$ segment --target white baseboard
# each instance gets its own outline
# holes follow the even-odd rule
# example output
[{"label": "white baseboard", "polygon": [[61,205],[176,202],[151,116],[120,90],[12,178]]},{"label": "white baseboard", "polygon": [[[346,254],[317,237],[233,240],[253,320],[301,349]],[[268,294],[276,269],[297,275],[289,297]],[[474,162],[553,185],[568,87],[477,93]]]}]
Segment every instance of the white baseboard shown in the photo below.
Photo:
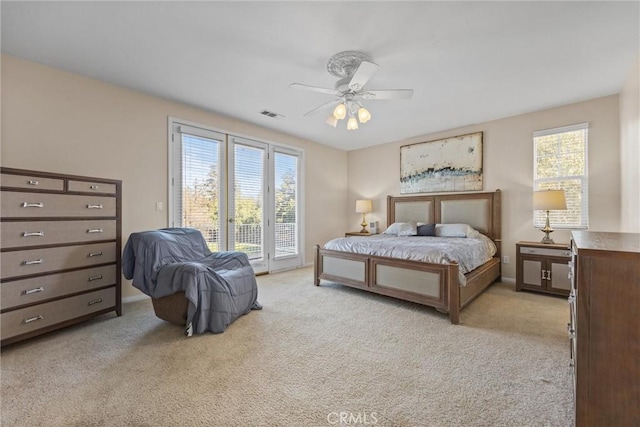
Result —
[{"label": "white baseboard", "polygon": [[516,282],[517,281],[513,278],[502,276],[501,279],[501,283],[515,284]]}]

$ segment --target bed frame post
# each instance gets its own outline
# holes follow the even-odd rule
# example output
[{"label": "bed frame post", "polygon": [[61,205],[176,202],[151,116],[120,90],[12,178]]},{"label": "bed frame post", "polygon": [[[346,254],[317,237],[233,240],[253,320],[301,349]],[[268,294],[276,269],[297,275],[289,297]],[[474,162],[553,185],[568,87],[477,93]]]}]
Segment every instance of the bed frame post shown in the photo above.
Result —
[{"label": "bed frame post", "polygon": [[314,267],[314,283],[315,287],[320,285],[319,273],[320,251],[320,247],[319,245],[315,245]]},{"label": "bed frame post", "polygon": [[460,302],[460,288],[458,276],[459,268],[458,264],[455,262],[451,264],[451,268],[449,275],[447,279],[448,285],[448,294],[449,316],[451,324],[457,325],[459,324]]}]

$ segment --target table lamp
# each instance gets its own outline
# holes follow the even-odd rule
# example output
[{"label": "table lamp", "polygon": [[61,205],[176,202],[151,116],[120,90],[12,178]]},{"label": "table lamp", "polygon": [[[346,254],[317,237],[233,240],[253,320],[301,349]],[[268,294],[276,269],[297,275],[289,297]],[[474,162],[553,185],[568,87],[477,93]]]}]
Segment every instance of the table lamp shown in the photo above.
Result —
[{"label": "table lamp", "polygon": [[362,213],[362,220],[360,233],[367,233],[366,224],[367,226],[366,217],[366,213],[372,212],[372,200],[356,200],[356,210],[355,208],[356,213]]},{"label": "table lamp", "polygon": [[533,196],[533,206],[534,210],[541,210],[546,211],[546,218],[545,227],[540,230],[546,234],[540,243],[548,244],[552,244],[555,242],[550,237],[550,233],[554,231],[550,226],[549,217],[549,211],[554,210],[567,210],[565,194],[564,190],[543,190],[539,191],[534,191]]}]

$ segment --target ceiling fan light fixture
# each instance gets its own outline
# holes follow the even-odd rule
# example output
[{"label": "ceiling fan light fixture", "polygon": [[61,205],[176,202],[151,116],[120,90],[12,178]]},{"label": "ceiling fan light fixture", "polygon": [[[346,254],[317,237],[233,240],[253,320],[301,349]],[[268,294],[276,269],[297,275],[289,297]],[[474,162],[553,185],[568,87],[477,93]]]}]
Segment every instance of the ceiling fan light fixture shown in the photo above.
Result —
[{"label": "ceiling fan light fixture", "polygon": [[329,116],[326,121],[326,124],[335,128],[337,125],[338,120],[333,114]]},{"label": "ceiling fan light fixture", "polygon": [[365,108],[364,107],[360,107],[357,112],[359,121],[363,124],[367,122],[371,119],[371,115],[369,111]]},{"label": "ceiling fan light fixture", "polygon": [[347,130],[357,130],[358,128],[358,124],[356,118],[352,116],[352,117],[349,118],[347,125]]},{"label": "ceiling fan light fixture", "polygon": [[345,104],[344,103],[340,103],[334,110],[333,115],[337,120],[341,120],[345,118],[346,117],[347,109]]}]

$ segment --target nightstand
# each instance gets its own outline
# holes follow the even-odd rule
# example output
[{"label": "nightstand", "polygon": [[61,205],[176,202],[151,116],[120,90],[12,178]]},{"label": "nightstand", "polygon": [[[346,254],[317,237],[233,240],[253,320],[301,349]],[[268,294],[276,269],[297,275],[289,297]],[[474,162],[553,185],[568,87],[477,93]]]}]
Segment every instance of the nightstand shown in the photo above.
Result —
[{"label": "nightstand", "polygon": [[571,257],[570,247],[568,243],[545,244],[537,242],[529,242],[521,241],[516,244],[516,291],[525,290],[565,296],[569,295],[571,287],[568,263]]},{"label": "nightstand", "polygon": [[346,232],[345,235],[345,237],[354,236],[371,236],[372,234],[368,232],[362,233],[364,232]]}]

